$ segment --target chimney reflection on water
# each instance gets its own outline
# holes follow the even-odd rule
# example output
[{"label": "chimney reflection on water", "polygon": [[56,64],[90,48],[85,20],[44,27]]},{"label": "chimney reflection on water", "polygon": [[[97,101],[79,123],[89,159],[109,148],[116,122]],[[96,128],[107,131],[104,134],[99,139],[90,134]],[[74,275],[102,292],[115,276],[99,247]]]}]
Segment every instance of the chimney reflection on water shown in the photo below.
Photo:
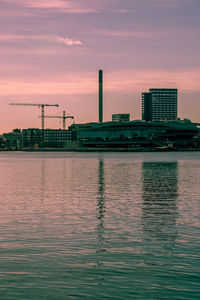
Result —
[{"label": "chimney reflection on water", "polygon": [[101,159],[99,159],[98,164],[98,180],[97,205],[97,214],[98,222],[97,229],[96,227],[99,242],[103,241],[104,239],[103,235],[104,233],[104,224],[105,206],[105,192],[104,173],[104,161]]}]

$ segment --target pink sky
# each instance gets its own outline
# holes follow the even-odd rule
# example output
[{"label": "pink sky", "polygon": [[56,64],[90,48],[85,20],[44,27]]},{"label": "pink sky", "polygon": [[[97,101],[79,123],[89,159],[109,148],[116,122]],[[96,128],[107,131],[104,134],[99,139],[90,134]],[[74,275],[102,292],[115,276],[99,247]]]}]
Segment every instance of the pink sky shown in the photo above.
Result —
[{"label": "pink sky", "polygon": [[[46,114],[51,115],[61,114],[63,110],[75,116],[75,123],[98,121],[98,69],[102,68],[104,72],[104,121],[111,120],[112,113],[131,113],[131,119],[141,119],[141,93],[153,87],[178,88],[179,92],[179,117],[187,118],[200,123],[200,63],[199,59],[200,43],[200,4],[199,0],[94,0],[75,0],[71,1],[59,0],[0,0],[0,89],[1,121],[0,132],[10,131],[14,128],[40,127],[40,109],[33,107],[8,106],[10,102],[44,103],[58,103],[60,108],[46,108]],[[45,124],[46,128],[60,128],[59,120],[46,119]]]}]

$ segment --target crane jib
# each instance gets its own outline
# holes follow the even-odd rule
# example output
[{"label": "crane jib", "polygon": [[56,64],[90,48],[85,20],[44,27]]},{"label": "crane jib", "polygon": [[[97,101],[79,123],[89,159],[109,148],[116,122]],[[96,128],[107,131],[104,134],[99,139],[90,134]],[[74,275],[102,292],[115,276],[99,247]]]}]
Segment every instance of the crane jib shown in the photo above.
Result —
[{"label": "crane jib", "polygon": [[10,105],[14,105],[29,106],[34,106],[41,107],[41,127],[43,131],[44,129],[44,107],[46,106],[50,106],[59,107],[59,105],[57,104],[47,104],[31,103],[10,103]]}]

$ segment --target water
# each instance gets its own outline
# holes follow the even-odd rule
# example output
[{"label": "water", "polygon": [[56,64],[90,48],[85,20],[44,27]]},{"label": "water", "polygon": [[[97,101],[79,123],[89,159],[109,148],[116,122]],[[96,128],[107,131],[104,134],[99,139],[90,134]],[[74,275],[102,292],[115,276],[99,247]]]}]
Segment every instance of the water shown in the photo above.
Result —
[{"label": "water", "polygon": [[200,152],[163,153],[40,153],[0,152],[0,299],[145,299],[200,299],[199,289],[200,275],[199,255],[200,251],[199,235],[200,221],[199,215],[200,169]]}]

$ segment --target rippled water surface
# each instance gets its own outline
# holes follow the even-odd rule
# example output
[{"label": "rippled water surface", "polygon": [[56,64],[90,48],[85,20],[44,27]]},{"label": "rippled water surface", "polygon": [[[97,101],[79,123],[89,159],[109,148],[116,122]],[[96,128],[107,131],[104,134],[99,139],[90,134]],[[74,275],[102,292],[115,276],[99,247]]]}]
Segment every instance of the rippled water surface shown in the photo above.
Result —
[{"label": "rippled water surface", "polygon": [[200,215],[200,152],[163,153],[40,153],[0,152],[0,299],[171,299],[200,299],[199,289],[200,277],[199,259],[200,247],[199,239]]}]

